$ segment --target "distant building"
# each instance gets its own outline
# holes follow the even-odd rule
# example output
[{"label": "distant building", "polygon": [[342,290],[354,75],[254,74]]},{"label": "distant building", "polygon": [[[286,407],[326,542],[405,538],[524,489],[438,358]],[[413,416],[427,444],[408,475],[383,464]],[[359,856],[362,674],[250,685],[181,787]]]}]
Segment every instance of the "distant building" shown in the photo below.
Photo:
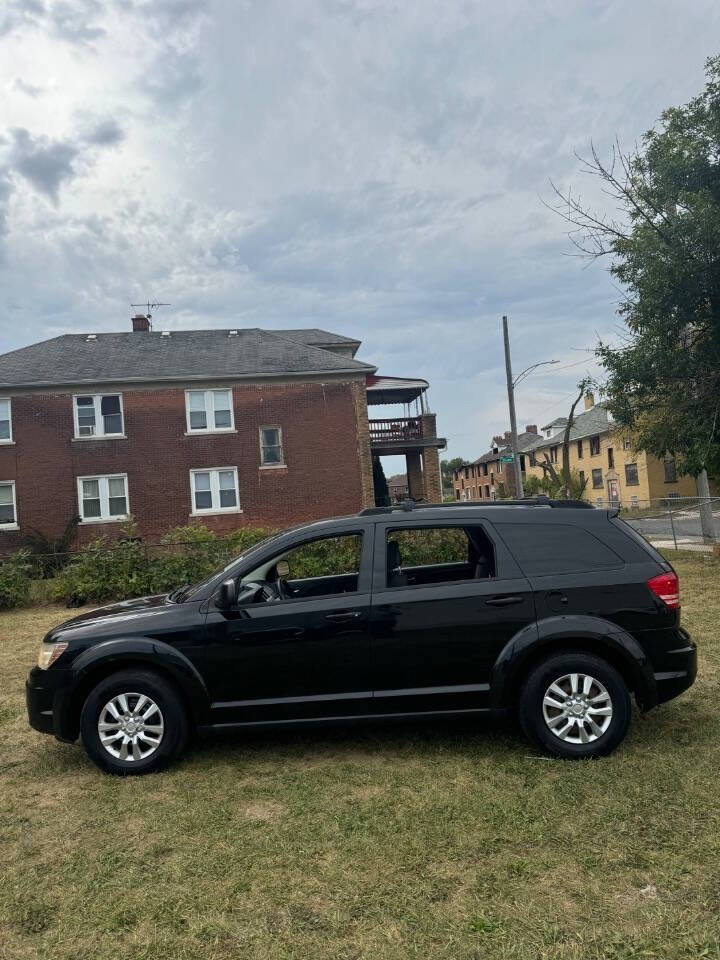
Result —
[{"label": "distant building", "polygon": [[[453,472],[453,489],[456,500],[468,501],[473,500],[491,500],[516,497],[516,486],[513,465],[506,460],[512,455],[510,432],[494,437],[491,449],[472,462],[465,463]],[[538,438],[537,425],[528,425],[519,436],[519,443],[528,443]],[[524,470],[524,457],[521,457],[521,465]]]},{"label": "distant building", "polygon": [[390,501],[392,503],[400,503],[408,499],[409,493],[407,478],[407,474],[397,474],[390,477],[387,482]]},{"label": "distant building", "polygon": [[[595,404],[593,395],[589,392],[584,399],[585,410],[575,417],[570,433],[569,459],[571,471],[576,471],[586,484],[582,498],[597,505],[617,504],[630,509],[648,505],[653,500],[694,497],[698,494],[694,477],[678,475],[674,457],[670,454],[661,460],[645,452],[633,450],[631,437],[619,429],[604,404]],[[567,418],[559,417],[542,427],[541,434],[532,440],[519,444],[524,477],[535,476],[542,480],[544,473],[540,463],[547,458],[560,475],[562,468],[562,445]]]}]

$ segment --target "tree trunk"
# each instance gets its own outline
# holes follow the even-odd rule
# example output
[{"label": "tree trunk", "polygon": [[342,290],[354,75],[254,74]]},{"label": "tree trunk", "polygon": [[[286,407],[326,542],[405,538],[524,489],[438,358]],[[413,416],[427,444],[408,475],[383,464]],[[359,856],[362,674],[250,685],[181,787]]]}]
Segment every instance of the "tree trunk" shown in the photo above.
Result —
[{"label": "tree trunk", "polygon": [[571,406],[564,434],[562,448],[562,494],[565,499],[569,499],[570,495],[571,474],[570,469],[569,450],[570,434],[574,421],[574,416],[577,405],[583,397],[586,391],[588,385],[585,379],[579,385],[579,394]]}]

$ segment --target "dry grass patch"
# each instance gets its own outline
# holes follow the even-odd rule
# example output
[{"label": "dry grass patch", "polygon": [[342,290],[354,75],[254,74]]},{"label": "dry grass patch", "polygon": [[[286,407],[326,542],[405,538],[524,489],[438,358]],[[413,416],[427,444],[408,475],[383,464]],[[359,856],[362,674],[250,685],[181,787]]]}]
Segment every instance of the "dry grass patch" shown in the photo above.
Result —
[{"label": "dry grass patch", "polygon": [[277,960],[386,960],[481,960],[582,960],[651,957],[671,959],[720,956],[720,810],[718,780],[720,741],[717,695],[720,678],[720,563],[698,556],[675,561],[681,577],[685,625],[700,642],[700,678],[689,694],[634,721],[627,743],[612,757],[593,763],[558,763],[539,758],[523,741],[493,727],[467,723],[239,734],[195,745],[180,764],[160,776],[123,780],[103,776],[90,765],[79,746],[66,746],[27,729],[22,686],[42,634],[67,611],[47,607],[0,616],[0,647],[4,655],[0,691],[0,959],[77,960],[111,956],[117,960]]}]

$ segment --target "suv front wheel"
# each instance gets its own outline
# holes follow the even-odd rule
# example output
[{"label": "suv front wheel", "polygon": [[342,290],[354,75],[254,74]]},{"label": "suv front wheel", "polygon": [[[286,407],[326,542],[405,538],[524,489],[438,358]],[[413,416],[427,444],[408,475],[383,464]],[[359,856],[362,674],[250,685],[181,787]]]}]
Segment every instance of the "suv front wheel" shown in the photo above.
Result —
[{"label": "suv front wheel", "polygon": [[573,759],[605,755],[613,751],[625,737],[630,721],[631,707],[628,689],[617,670],[601,657],[579,651],[569,651],[548,657],[531,670],[521,690],[519,709],[520,722],[527,737],[555,756]]},{"label": "suv front wheel", "polygon": [[121,775],[143,774],[161,769],[178,756],[184,747],[187,736],[187,719],[185,710],[175,689],[167,680],[152,671],[140,669],[126,669],[113,674],[100,682],[89,694],[81,713],[80,728],[82,741],[89,756],[104,771]]}]

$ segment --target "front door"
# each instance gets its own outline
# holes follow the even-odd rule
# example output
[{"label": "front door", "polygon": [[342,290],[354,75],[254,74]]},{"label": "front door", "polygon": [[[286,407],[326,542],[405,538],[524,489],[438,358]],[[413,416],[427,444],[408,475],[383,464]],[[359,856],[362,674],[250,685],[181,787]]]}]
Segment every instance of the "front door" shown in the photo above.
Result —
[{"label": "front door", "polygon": [[[241,578],[241,582],[265,583],[255,600],[228,611],[219,610],[210,600],[206,624],[205,675],[210,678],[212,703],[211,724],[246,723],[354,715],[370,712],[371,697],[369,632],[372,534],[370,529],[352,531],[329,538],[305,539]],[[289,567],[278,584],[276,565],[282,559]]]},{"label": "front door", "polygon": [[537,631],[532,589],[501,541],[480,522],[433,523],[408,521],[378,525],[375,538],[372,626],[374,703],[376,713],[404,713],[484,709],[488,707],[491,675],[496,660],[504,645],[523,629]]},{"label": "front door", "polygon": [[608,499],[610,503],[617,503],[619,500],[619,494],[618,481],[612,479],[607,481],[608,495]]}]

